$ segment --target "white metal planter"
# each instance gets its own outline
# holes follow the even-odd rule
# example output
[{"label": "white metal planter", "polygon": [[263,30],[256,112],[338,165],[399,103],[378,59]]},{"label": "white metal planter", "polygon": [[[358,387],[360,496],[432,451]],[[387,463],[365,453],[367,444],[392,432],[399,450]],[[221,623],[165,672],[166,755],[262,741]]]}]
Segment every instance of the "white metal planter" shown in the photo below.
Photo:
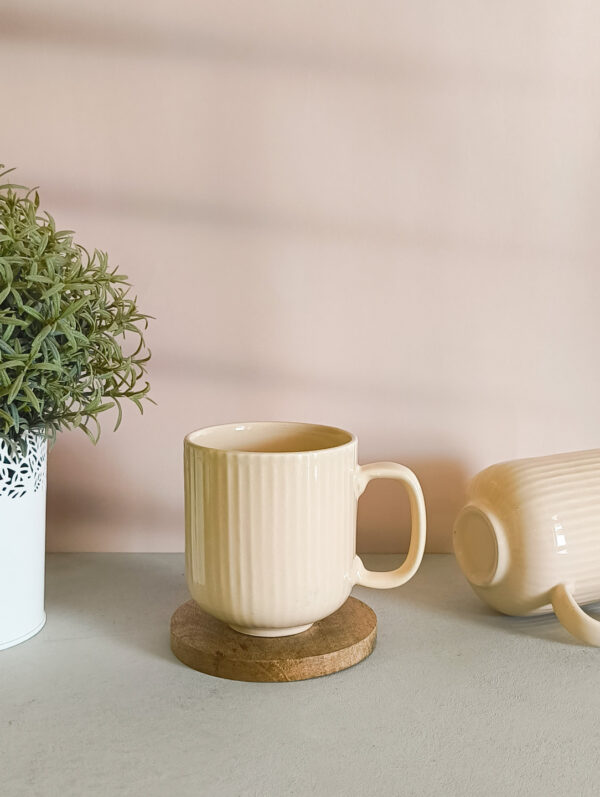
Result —
[{"label": "white metal planter", "polygon": [[41,435],[30,433],[26,436],[27,450],[25,457],[12,451],[4,441],[0,439],[0,650],[22,642],[39,632],[45,623],[44,595],[46,476],[47,442]]}]

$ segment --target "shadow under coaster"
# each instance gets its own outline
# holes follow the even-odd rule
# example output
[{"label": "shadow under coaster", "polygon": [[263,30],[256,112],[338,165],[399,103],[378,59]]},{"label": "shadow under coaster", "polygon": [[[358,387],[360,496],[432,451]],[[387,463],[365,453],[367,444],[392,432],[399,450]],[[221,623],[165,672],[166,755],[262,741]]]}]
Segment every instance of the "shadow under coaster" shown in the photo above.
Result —
[{"label": "shadow under coaster", "polygon": [[189,667],[204,673],[228,679],[258,682],[282,682],[302,680],[330,674],[350,667],[366,658],[375,648],[377,621],[374,611],[359,599],[349,597],[340,609],[299,634],[282,637],[257,637],[239,633],[204,611],[191,599],[176,610],[171,619],[171,648],[176,657]]}]

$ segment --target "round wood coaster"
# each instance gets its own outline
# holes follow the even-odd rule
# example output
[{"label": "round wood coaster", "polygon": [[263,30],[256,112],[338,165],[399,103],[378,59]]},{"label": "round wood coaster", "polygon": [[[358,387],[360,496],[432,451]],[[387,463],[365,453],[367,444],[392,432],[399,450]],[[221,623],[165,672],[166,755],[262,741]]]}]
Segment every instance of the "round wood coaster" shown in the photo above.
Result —
[{"label": "round wood coaster", "polygon": [[235,680],[261,682],[280,682],[302,680],[330,674],[347,668],[361,661],[371,653],[375,645],[377,620],[373,610],[357,598],[349,597],[340,609],[302,633],[290,636],[269,638],[250,636],[237,632],[202,610],[192,599],[177,608],[171,619],[171,648],[176,657],[191,668],[211,675]]}]

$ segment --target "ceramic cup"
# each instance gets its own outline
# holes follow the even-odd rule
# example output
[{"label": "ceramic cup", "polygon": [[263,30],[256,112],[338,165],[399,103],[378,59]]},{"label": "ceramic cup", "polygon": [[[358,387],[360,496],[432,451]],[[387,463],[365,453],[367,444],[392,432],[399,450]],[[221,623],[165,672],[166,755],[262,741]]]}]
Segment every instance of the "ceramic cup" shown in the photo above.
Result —
[{"label": "ceramic cup", "polygon": [[600,646],[600,622],[587,615],[578,605],[600,600],[600,449],[499,463],[483,470],[471,482],[468,492],[468,503],[460,512],[454,526],[454,548],[459,565],[479,597],[497,610],[510,615],[530,615],[554,611],[564,627],[580,640]]},{"label": "ceramic cup", "polygon": [[[241,633],[267,637],[292,635],[303,631],[341,607],[355,584],[378,588],[392,588],[406,583],[418,569],[424,551],[426,528],[424,499],[417,478],[409,469],[392,461],[358,466],[356,436],[339,428],[301,423],[268,422],[222,425],[194,431],[185,438],[184,453],[186,528],[186,576],[191,595],[200,607]],[[355,552],[357,500],[370,480],[377,478],[398,479],[408,491],[412,516],[411,540],[407,557],[398,569],[387,572],[368,572]]]}]

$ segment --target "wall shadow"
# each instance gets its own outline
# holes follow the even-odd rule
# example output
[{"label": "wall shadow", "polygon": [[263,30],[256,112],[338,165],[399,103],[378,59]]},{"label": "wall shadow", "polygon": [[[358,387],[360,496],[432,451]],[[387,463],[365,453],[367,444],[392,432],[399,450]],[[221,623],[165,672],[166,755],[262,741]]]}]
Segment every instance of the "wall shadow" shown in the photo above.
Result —
[{"label": "wall shadow", "polygon": [[[101,551],[125,551],[160,552],[182,550],[184,537],[183,512],[183,480],[179,480],[181,495],[176,497],[145,486],[141,477],[129,468],[121,455],[120,441],[111,441],[96,448],[78,432],[74,431],[61,436],[50,452],[48,467],[46,527],[46,548],[48,552]],[[172,454],[180,465],[180,451],[179,440],[175,440]],[[165,467],[164,458],[159,462],[157,457],[156,467]],[[165,529],[169,531],[169,537],[165,539]]]}]

